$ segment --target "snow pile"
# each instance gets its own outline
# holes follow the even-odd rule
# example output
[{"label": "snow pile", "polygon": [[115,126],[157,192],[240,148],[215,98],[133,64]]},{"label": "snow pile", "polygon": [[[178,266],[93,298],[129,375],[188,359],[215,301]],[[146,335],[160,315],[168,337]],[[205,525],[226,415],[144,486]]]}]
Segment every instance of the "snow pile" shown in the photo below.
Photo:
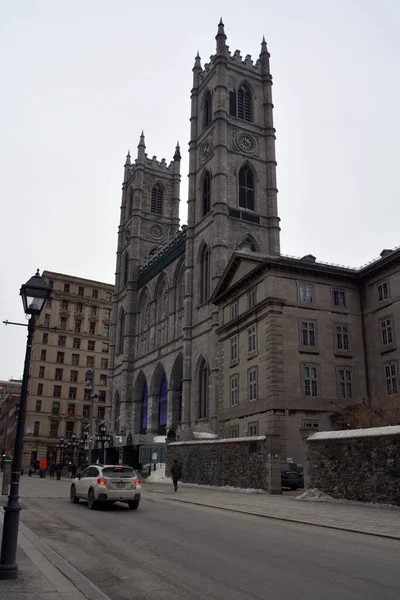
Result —
[{"label": "snow pile", "polygon": [[316,502],[334,502],[337,500],[325,493],[315,488],[309,489],[299,496],[295,497],[295,500],[303,501]]},{"label": "snow pile", "polygon": [[216,434],[208,432],[198,432],[197,431],[193,432],[194,439],[217,439],[218,437]]},{"label": "snow pile", "polygon": [[165,465],[157,464],[156,467],[156,471],[152,470],[151,475],[146,478],[145,481],[147,483],[171,483],[171,478],[166,476],[165,471]]},{"label": "snow pile", "polygon": [[153,442],[156,443],[165,443],[166,441],[166,436],[154,436],[153,438]]}]

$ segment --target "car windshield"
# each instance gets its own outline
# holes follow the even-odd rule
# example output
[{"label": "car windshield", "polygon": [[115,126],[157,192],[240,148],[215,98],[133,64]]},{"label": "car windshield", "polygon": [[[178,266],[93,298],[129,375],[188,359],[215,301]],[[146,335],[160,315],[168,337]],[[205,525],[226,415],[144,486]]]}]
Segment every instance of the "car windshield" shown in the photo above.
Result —
[{"label": "car windshield", "polygon": [[287,463],[282,465],[282,470],[289,471],[298,471],[298,467],[297,464],[293,463]]},{"label": "car windshield", "polygon": [[131,467],[121,466],[116,466],[114,467],[107,467],[103,468],[102,473],[104,477],[115,478],[133,478],[137,476],[134,471]]}]

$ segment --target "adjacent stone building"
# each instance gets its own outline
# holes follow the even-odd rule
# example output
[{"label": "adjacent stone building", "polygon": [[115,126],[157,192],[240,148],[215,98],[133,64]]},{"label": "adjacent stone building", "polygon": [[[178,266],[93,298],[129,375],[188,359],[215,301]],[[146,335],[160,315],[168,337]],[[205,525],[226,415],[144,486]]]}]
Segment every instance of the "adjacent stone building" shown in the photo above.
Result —
[{"label": "adjacent stone building", "polygon": [[140,138],[136,160],[126,156],[118,237],[109,390],[108,418],[113,434],[119,434],[125,452],[166,432],[184,441],[200,431],[232,436],[272,434],[281,439],[281,457],[303,462],[302,430],[330,429],[331,414],[371,396],[383,399],[398,392],[398,361],[395,329],[400,297],[399,251],[385,250],[377,261],[360,270],[319,263],[311,254],[300,259],[285,257],[280,251],[271,75],[267,45],[263,39],[258,60],[229,50],[222,21],[216,35],[216,52],[202,68],[199,55],[195,59],[191,97],[188,214],[187,226],[179,226],[180,150],[178,145],[170,163],[147,156],[143,132]]},{"label": "adjacent stone building", "polygon": [[[105,416],[110,350],[111,317],[113,285],[44,270],[42,276],[52,288],[52,294],[42,311],[36,327],[32,351],[25,431],[23,467],[27,468],[32,461],[44,459],[51,461],[56,460],[56,446],[61,435],[68,441],[74,433],[80,440],[83,431],[88,431],[91,396],[91,389],[85,389],[85,375],[88,368],[94,369],[94,384],[96,399],[94,418],[96,424],[104,423]],[[75,450],[75,458],[85,455],[82,447]],[[72,448],[64,450],[64,458],[72,457]]]}]

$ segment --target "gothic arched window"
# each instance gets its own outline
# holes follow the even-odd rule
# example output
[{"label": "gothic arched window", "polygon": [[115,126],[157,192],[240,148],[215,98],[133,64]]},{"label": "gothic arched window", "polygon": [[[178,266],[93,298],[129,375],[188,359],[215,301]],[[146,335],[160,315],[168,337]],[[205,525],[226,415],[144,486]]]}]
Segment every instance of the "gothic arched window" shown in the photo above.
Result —
[{"label": "gothic arched window", "polygon": [[131,186],[128,191],[128,210],[127,219],[129,219],[132,213],[133,203],[133,189]]},{"label": "gothic arched window", "polygon": [[208,299],[210,290],[210,266],[209,253],[208,246],[204,245],[200,255],[200,291],[200,303],[204,302]]},{"label": "gothic arched window", "polygon": [[165,373],[163,373],[160,387],[159,404],[159,409],[158,430],[159,436],[166,433],[167,420],[168,404],[168,394],[167,381]]},{"label": "gothic arched window", "polygon": [[155,214],[162,215],[163,211],[163,191],[160,185],[155,185],[152,190],[151,197],[151,212]]},{"label": "gothic arched window", "polygon": [[141,406],[140,429],[140,433],[144,434],[147,433],[148,419],[148,391],[147,384],[145,381],[143,388],[142,396],[141,401]]},{"label": "gothic arched window", "polygon": [[207,418],[208,408],[208,403],[209,383],[208,370],[206,362],[204,358],[203,358],[200,364],[198,376],[198,419]]},{"label": "gothic arched window", "polygon": [[212,119],[212,99],[211,92],[207,91],[205,95],[204,102],[204,127],[206,127],[211,123]]},{"label": "gothic arched window", "polygon": [[126,286],[128,281],[129,271],[129,257],[128,253],[126,253],[124,259],[124,267],[123,278],[124,286]]},{"label": "gothic arched window", "polygon": [[239,206],[246,209],[250,210],[254,210],[255,203],[255,199],[254,178],[253,172],[248,165],[244,165],[239,172]]},{"label": "gothic arched window", "polygon": [[125,312],[122,308],[119,319],[118,340],[118,353],[123,353],[124,343],[125,321]]},{"label": "gothic arched window", "polygon": [[252,110],[252,96],[250,90],[246,84],[241,84],[236,92],[235,90],[229,92],[229,111],[230,115],[249,122],[253,121]]},{"label": "gothic arched window", "polygon": [[203,177],[202,196],[202,206],[203,216],[210,212],[211,206],[211,180],[210,171],[206,170]]}]

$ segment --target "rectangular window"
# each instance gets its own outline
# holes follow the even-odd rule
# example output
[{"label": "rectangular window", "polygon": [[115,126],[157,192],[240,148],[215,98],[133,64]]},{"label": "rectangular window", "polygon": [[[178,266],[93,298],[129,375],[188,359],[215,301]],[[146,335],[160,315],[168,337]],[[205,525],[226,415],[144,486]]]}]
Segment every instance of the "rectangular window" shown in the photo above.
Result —
[{"label": "rectangular window", "polygon": [[89,340],[88,343],[88,351],[95,351],[95,341],[91,340]]},{"label": "rectangular window", "polygon": [[90,309],[90,315],[92,316],[96,316],[97,314],[97,307],[95,306],[91,306]]},{"label": "rectangular window", "polygon": [[78,338],[73,338],[73,348],[76,349],[80,349],[81,345],[81,340]]},{"label": "rectangular window", "polygon": [[111,302],[112,298],[112,293],[110,292],[106,292],[106,300],[107,302]]},{"label": "rectangular window", "polygon": [[79,361],[80,355],[78,354],[72,354],[71,361],[73,366],[77,366],[79,365]]},{"label": "rectangular window", "polygon": [[386,384],[387,395],[395,395],[398,393],[397,370],[397,364],[393,362],[389,362],[384,365]]},{"label": "rectangular window", "polygon": [[41,412],[42,401],[40,400],[36,400],[36,404],[35,409],[36,412]]},{"label": "rectangular window", "polygon": [[62,346],[65,347],[66,343],[66,336],[61,335],[59,336],[58,337],[58,346]]},{"label": "rectangular window", "polygon": [[73,382],[77,382],[78,380],[78,371],[74,370],[71,370],[70,373],[70,381]]},{"label": "rectangular window", "polygon": [[342,308],[346,308],[346,294],[344,290],[337,289],[333,289],[333,303],[335,307]]},{"label": "rectangular window", "polygon": [[337,325],[335,326],[336,336],[336,348],[337,350],[341,350],[348,351],[349,349],[349,340],[348,327],[343,325]]},{"label": "rectangular window", "polygon": [[229,432],[229,437],[231,438],[235,438],[239,437],[239,425],[233,425],[235,426],[231,426]]},{"label": "rectangular window", "polygon": [[80,333],[81,331],[81,320],[75,320],[75,323],[74,330],[76,333]]},{"label": "rectangular window", "polygon": [[50,314],[45,314],[44,321],[44,327],[48,328],[49,326],[50,328]]},{"label": "rectangular window", "polygon": [[103,406],[98,406],[98,418],[103,419],[104,419],[105,415],[105,407]]},{"label": "rectangular window", "polygon": [[84,400],[86,401],[90,401],[91,399],[91,390],[89,389],[84,389]]},{"label": "rectangular window", "polygon": [[238,336],[236,335],[230,338],[230,360],[235,362],[238,358]]},{"label": "rectangular window", "polygon": [[251,353],[256,351],[257,345],[257,329],[256,323],[249,328],[248,329],[248,352]]},{"label": "rectangular window", "polygon": [[64,363],[65,353],[63,352],[57,352],[57,356],[56,361],[58,363]]},{"label": "rectangular window", "polygon": [[97,289],[93,289],[92,292],[92,298],[97,299],[98,297],[98,291]]},{"label": "rectangular window", "polygon": [[40,367],[39,368],[39,378],[44,378],[45,374],[45,368],[46,367],[42,366]]},{"label": "rectangular window", "polygon": [[109,344],[105,342],[103,342],[102,345],[102,353],[108,353],[109,351]]},{"label": "rectangular window", "polygon": [[89,418],[90,416],[90,405],[84,405],[83,408],[83,417],[85,418]]},{"label": "rectangular window", "polygon": [[238,301],[234,302],[230,305],[230,311],[231,319],[235,319],[238,315]]},{"label": "rectangular window", "polygon": [[77,303],[76,306],[76,312],[81,314],[82,312],[83,314],[83,304],[81,303]]},{"label": "rectangular window", "polygon": [[251,436],[257,436],[259,435],[258,430],[259,432],[259,426],[258,422],[248,423],[248,435]]},{"label": "rectangular window", "polygon": [[53,289],[54,283],[54,281],[53,280],[49,280],[48,283],[49,287],[52,289]]},{"label": "rectangular window", "polygon": [[94,363],[94,359],[93,356],[87,356],[86,362],[86,366],[89,368],[93,368]]},{"label": "rectangular window", "polygon": [[65,300],[64,299],[61,303],[61,310],[63,311],[67,311],[69,306],[69,302]]},{"label": "rectangular window", "polygon": [[381,327],[382,345],[385,346],[389,345],[393,343],[393,331],[392,327],[391,318],[388,318],[382,321],[381,322]]},{"label": "rectangular window", "polygon": [[62,387],[58,385],[54,385],[53,392],[53,396],[57,398],[61,397],[61,393]]},{"label": "rectangular window", "polygon": [[43,384],[41,383],[39,383],[37,387],[37,395],[43,395]]},{"label": "rectangular window", "polygon": [[314,397],[318,396],[317,373],[317,368],[312,365],[303,365],[303,386],[304,396],[309,397]]},{"label": "rectangular window", "polygon": [[253,368],[248,371],[248,381],[249,397],[249,401],[253,401],[257,400],[257,368]]},{"label": "rectangular window", "polygon": [[95,328],[96,330],[96,323],[94,322],[90,322],[89,325],[89,334],[91,335],[95,335],[96,333]]},{"label": "rectangular window", "polygon": [[46,359],[47,351],[45,350],[41,350],[40,360],[42,361],[46,361]]},{"label": "rectangular window", "polygon": [[60,403],[58,402],[52,402],[52,414],[57,415],[60,413]]},{"label": "rectangular window", "polygon": [[344,368],[339,368],[338,372],[339,378],[339,399],[352,399],[352,383],[351,370],[347,368],[343,367]]},{"label": "rectangular window", "polygon": [[64,293],[69,293],[70,291],[70,284],[68,283],[64,283]]},{"label": "rectangular window", "polygon": [[67,412],[69,416],[71,416],[75,415],[75,406],[77,406],[73,403],[68,403],[68,410]]},{"label": "rectangular window", "polygon": [[108,325],[104,325],[103,328],[103,336],[108,338],[109,336],[110,330],[110,326]]},{"label": "rectangular window", "polygon": [[43,333],[42,339],[42,343],[45,344],[49,343],[48,342],[48,333]]},{"label": "rectangular window", "polygon": [[299,296],[300,302],[308,303],[312,303],[313,301],[313,284],[309,283],[300,283],[299,286]]},{"label": "rectangular window", "polygon": [[233,407],[237,406],[239,403],[239,379],[238,375],[234,375],[230,377],[230,406]]},{"label": "rectangular window", "polygon": [[83,297],[84,295],[84,288],[83,286],[79,286],[78,289],[78,296],[79,296]]},{"label": "rectangular window", "polygon": [[71,438],[73,433],[74,433],[74,423],[73,421],[69,422],[67,420],[66,425],[66,438]]},{"label": "rectangular window", "polygon": [[106,391],[104,390],[99,390],[98,395],[99,393],[99,402],[105,402],[106,400]]},{"label": "rectangular window", "polygon": [[256,289],[252,289],[247,295],[247,308],[249,309],[253,308],[256,304]]},{"label": "rectangular window", "polygon": [[378,292],[378,298],[379,302],[381,302],[389,298],[388,283],[386,282],[381,282],[383,283],[378,284],[377,288]]},{"label": "rectangular window", "polygon": [[35,421],[34,424],[34,429],[33,434],[35,437],[39,436],[39,434],[40,422]]},{"label": "rectangular window", "polygon": [[58,436],[58,425],[59,425],[57,420],[52,420],[50,423],[50,437],[55,438],[59,437]]},{"label": "rectangular window", "polygon": [[101,369],[108,369],[108,359],[106,358],[101,358]]},{"label": "rectangular window", "polygon": [[315,347],[316,343],[315,329],[315,322],[305,321],[301,321],[301,345],[308,347]]},{"label": "rectangular window", "polygon": [[103,386],[107,386],[107,375],[105,374],[100,374],[100,385]]},{"label": "rectangular window", "polygon": [[55,380],[60,381],[62,381],[63,377],[63,369],[57,368],[55,370]]},{"label": "rectangular window", "polygon": [[65,317],[60,317],[60,330],[66,330],[67,328],[67,318]]},{"label": "rectangular window", "polygon": [[111,309],[107,308],[105,309],[104,310],[104,318],[109,319],[111,318]]}]

